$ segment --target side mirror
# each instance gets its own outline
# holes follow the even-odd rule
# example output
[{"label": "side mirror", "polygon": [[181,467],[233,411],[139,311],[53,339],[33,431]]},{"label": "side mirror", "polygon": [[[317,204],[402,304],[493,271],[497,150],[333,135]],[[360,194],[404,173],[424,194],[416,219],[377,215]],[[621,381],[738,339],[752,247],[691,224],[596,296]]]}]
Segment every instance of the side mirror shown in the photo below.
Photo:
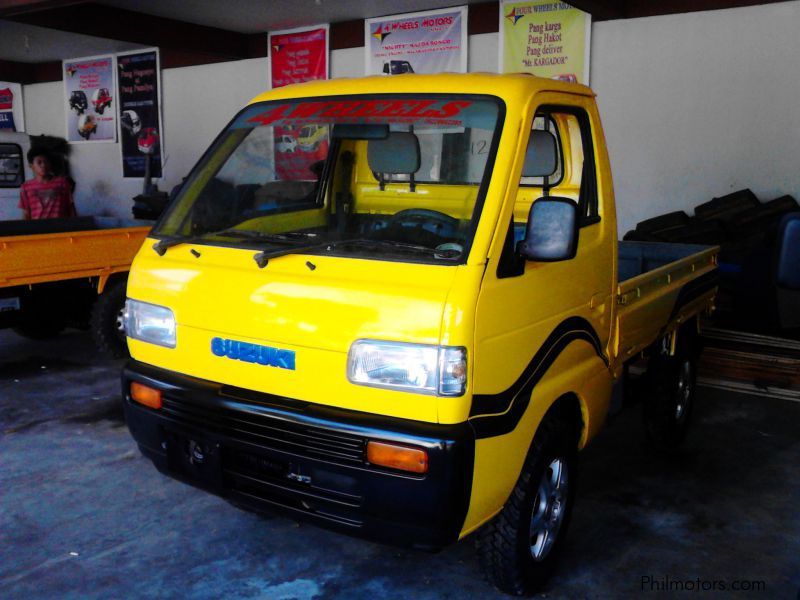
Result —
[{"label": "side mirror", "polygon": [[527,260],[542,262],[552,262],[572,259],[576,254],[578,242],[578,214],[577,203],[567,198],[551,197],[537,199],[531,206],[526,227],[525,239],[518,243],[517,250],[520,256]]}]

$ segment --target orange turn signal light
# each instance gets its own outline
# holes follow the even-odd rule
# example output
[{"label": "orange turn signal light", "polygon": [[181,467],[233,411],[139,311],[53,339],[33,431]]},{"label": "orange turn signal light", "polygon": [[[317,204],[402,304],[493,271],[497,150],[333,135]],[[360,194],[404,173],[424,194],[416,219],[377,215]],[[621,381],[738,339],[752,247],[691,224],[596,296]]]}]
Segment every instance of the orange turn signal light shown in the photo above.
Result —
[{"label": "orange turn signal light", "polygon": [[415,473],[426,473],[428,469],[428,456],[426,451],[422,449],[375,441],[369,441],[367,447],[367,459],[372,464]]},{"label": "orange turn signal light", "polygon": [[145,406],[155,409],[160,409],[162,406],[162,395],[161,391],[142,384],[137,382],[131,382],[130,387],[130,395],[133,400]]}]

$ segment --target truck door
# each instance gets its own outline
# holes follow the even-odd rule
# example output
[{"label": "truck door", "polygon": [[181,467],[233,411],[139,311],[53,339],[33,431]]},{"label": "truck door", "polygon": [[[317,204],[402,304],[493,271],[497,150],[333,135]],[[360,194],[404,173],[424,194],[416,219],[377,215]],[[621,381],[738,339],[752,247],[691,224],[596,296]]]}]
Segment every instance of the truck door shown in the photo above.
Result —
[{"label": "truck door", "polygon": [[[612,203],[605,211],[605,201],[612,202],[610,181],[598,186],[597,159],[599,155],[606,172],[605,153],[597,153],[592,130],[599,131],[591,98],[549,94],[530,117],[531,128],[548,131],[555,136],[558,156],[555,170],[547,177],[532,177],[523,172],[501,216],[501,228],[495,236],[477,305],[474,374],[474,393],[470,418],[477,435],[474,500],[488,512],[502,505],[516,480],[537,425],[551,403],[567,392],[577,394],[584,406],[585,440],[600,426],[607,411],[612,382],[608,368],[607,348],[611,329],[616,229]],[[524,236],[530,203],[546,195],[568,198],[580,207],[580,225],[577,252],[573,258],[557,262],[533,262],[520,259],[514,248]],[[607,190],[609,198],[603,199],[597,190]],[[488,479],[496,482],[484,487],[480,482]],[[484,511],[474,506],[475,515]]]},{"label": "truck door", "polygon": [[[464,530],[474,527],[502,508],[516,482],[535,432],[549,406],[568,393],[580,400],[584,425],[582,444],[599,429],[608,410],[613,380],[608,367],[608,344],[611,331],[616,227],[607,161],[597,114],[591,98],[560,94],[545,95],[535,112],[530,115],[530,129],[548,130],[556,139],[557,157],[555,170],[546,178],[522,175],[509,193],[492,246],[476,309],[472,405],[469,419],[476,435],[472,496]],[[523,261],[515,251],[516,243],[523,238],[531,202],[546,195],[568,198],[580,207],[580,224],[577,250],[574,258],[557,262]],[[524,153],[516,163],[522,167]]]}]

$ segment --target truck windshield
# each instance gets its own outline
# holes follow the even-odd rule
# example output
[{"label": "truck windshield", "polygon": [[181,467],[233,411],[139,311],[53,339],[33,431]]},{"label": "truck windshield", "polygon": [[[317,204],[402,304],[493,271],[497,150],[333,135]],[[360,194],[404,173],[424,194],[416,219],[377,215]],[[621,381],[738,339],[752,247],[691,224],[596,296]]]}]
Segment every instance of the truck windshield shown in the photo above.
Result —
[{"label": "truck windshield", "polygon": [[458,263],[465,261],[477,223],[501,125],[502,105],[498,99],[483,96],[423,95],[386,96],[318,98],[267,102],[250,105],[235,118],[195,168],[153,232],[164,248],[186,241],[254,249],[267,256],[294,253],[317,253],[415,262]]}]

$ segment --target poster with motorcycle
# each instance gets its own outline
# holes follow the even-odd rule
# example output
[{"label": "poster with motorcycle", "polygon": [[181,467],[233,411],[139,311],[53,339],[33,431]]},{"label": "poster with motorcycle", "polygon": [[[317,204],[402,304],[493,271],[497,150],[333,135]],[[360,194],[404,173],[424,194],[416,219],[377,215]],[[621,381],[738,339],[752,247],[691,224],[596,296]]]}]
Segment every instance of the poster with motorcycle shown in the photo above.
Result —
[{"label": "poster with motorcycle", "polygon": [[108,55],[66,60],[62,62],[65,97],[66,123],[67,127],[66,138],[70,143],[84,143],[115,142],[117,134],[116,113],[114,56]]},{"label": "poster with motorcycle", "polygon": [[[329,72],[328,48],[329,28],[327,24],[307,28],[279,31],[269,34],[270,78],[272,88],[280,87],[289,84],[328,78]],[[275,159],[275,171],[277,179],[299,180],[314,180],[318,177],[314,166],[324,160],[328,152],[328,127],[311,125],[296,127],[274,127]]]},{"label": "poster with motorcycle", "polygon": [[365,50],[366,74],[401,75],[407,73],[467,72],[467,6],[365,19]]},{"label": "poster with motorcycle", "polygon": [[163,152],[163,131],[160,106],[160,66],[158,48],[141,51],[117,54],[117,72],[119,107],[119,123],[123,172],[124,178],[162,178]]}]

